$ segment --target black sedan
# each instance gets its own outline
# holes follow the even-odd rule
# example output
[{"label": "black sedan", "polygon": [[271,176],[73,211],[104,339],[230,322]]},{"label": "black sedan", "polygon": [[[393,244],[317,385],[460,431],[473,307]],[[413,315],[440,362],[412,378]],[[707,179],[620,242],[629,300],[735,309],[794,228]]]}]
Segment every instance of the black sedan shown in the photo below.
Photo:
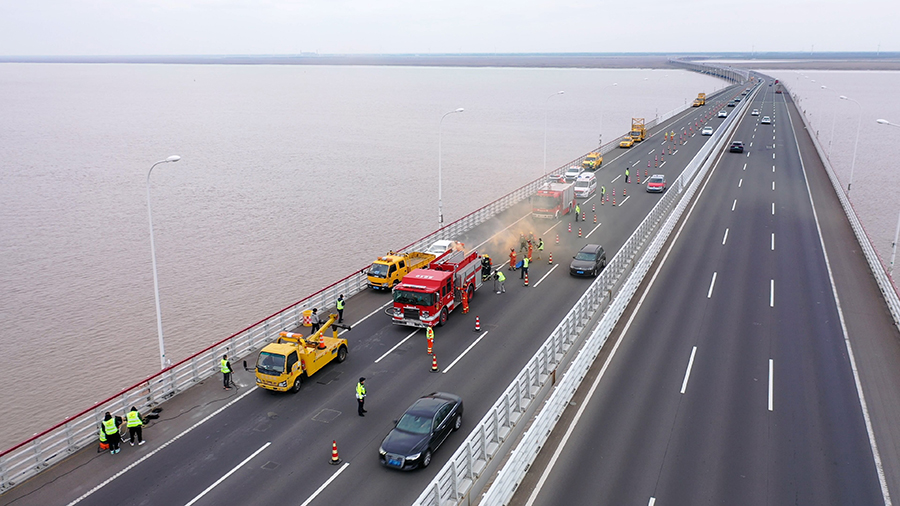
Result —
[{"label": "black sedan", "polygon": [[595,276],[600,273],[605,266],[607,261],[605,252],[602,246],[597,244],[587,244],[574,256],[570,266],[570,275],[575,276]]},{"label": "black sedan", "polygon": [[730,152],[743,153],[744,149],[744,145],[743,145],[742,141],[733,141],[730,146],[729,150]]},{"label": "black sedan", "polygon": [[463,402],[460,397],[450,393],[436,392],[422,397],[409,407],[399,420],[395,421],[395,426],[384,439],[379,449],[381,463],[387,467],[404,470],[427,467],[431,461],[433,453],[446,439],[450,433],[459,429],[462,422]]}]

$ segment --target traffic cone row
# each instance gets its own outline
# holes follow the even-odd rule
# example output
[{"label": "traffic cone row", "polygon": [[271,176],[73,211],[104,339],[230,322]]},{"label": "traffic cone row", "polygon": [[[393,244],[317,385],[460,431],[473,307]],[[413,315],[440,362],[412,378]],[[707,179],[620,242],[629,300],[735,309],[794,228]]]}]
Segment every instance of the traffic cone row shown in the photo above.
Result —
[{"label": "traffic cone row", "polygon": [[336,444],[336,440],[333,440],[332,454],[330,462],[331,465],[337,465],[341,463],[342,462],[340,458],[339,457],[337,448]]},{"label": "traffic cone row", "polygon": [[[477,316],[476,316],[474,332],[480,332],[480,318]],[[527,278],[527,273],[526,276]]]}]

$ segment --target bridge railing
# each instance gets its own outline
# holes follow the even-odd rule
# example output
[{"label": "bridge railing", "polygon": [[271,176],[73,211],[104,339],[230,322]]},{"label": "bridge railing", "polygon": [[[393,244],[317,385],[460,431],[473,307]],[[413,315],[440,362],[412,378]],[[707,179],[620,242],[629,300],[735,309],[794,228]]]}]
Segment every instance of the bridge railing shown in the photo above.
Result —
[{"label": "bridge railing", "polygon": [[[145,414],[154,407],[219,372],[221,357],[226,354],[233,359],[244,357],[275,339],[280,332],[290,330],[302,324],[304,311],[314,308],[333,308],[339,294],[349,297],[367,288],[366,266],[309,296],[228,337],[78,413],[0,454],[0,494],[87,446],[97,442],[101,420],[106,412],[121,416],[133,406]],[[401,249],[412,250],[425,248],[440,239],[454,239],[533,194],[547,181],[547,174],[527,184]],[[573,164],[581,164],[585,154],[552,171],[557,172]]]},{"label": "bridge railing", "polygon": [[[900,296],[893,281],[886,271],[884,263],[876,251],[864,226],[860,221],[842,184],[832,166],[828,155],[818,138],[816,131],[809,123],[808,118],[798,106],[798,112],[822,162],[852,229],[859,243],[875,279],[890,311],[895,324],[900,330]],[[793,93],[788,89],[787,84],[783,83],[790,94],[795,98]]]},{"label": "bridge railing", "polygon": [[[730,116],[673,183],[613,258],[579,299],[487,413],[477,424],[454,454],[414,503],[418,506],[440,506],[450,504],[474,504],[478,500],[472,495],[479,493],[500,464],[498,456],[506,455],[518,435],[524,430],[522,422],[529,420],[555,383],[557,372],[573,359],[571,352],[585,339],[584,331],[603,314],[597,332],[604,333],[603,340],[608,336],[640,281],[622,285],[629,273],[633,272],[638,258],[653,235],[670,216],[676,205],[682,208],[689,199],[681,200],[684,190],[700,169],[716,145],[722,141],[738,114]],[[501,494],[492,498],[484,498],[482,504],[505,504],[517,484],[542,443],[533,439],[523,452],[532,455],[517,463],[514,470],[498,476],[494,486],[500,486]],[[584,375],[578,375],[573,381],[568,373],[566,378],[576,386]],[[545,431],[547,422],[543,423],[535,432]],[[559,416],[552,413],[546,417],[555,421]],[[627,296],[621,297],[623,287]]]}]

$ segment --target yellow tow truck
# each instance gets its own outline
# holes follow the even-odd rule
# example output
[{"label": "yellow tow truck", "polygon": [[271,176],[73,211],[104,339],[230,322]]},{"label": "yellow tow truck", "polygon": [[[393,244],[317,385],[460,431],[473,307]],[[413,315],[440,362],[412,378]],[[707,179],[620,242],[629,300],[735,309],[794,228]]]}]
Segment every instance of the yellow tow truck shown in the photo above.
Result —
[{"label": "yellow tow truck", "polygon": [[603,159],[601,152],[591,152],[586,156],[582,162],[582,167],[587,170],[595,171],[602,165]]},{"label": "yellow tow truck", "polygon": [[625,137],[624,137],[622,141],[620,141],[619,146],[621,148],[631,148],[634,144],[634,139],[629,135]]},{"label": "yellow tow truck", "polygon": [[[346,359],[348,352],[348,343],[346,339],[338,337],[338,328],[350,330],[350,326],[336,323],[337,315],[333,313],[318,331],[307,337],[297,333],[281,332],[275,342],[266,345],[259,353],[256,366],[256,383],[258,387],[274,391],[284,392],[290,390],[295,393],[300,390],[304,377],[309,377],[334,359],[339,363]],[[332,330],[332,337],[324,337],[330,326]]]},{"label": "yellow tow truck", "polygon": [[706,98],[706,94],[704,93],[698,93],[698,97],[693,101],[692,105],[693,107],[697,107],[704,106],[705,104]]},{"label": "yellow tow truck", "polygon": [[374,289],[379,290],[390,290],[401,281],[404,276],[413,270],[424,267],[436,258],[434,254],[419,252],[412,252],[404,254],[397,254],[392,252],[384,256],[380,257],[372,264],[367,273],[367,277],[368,285]]}]

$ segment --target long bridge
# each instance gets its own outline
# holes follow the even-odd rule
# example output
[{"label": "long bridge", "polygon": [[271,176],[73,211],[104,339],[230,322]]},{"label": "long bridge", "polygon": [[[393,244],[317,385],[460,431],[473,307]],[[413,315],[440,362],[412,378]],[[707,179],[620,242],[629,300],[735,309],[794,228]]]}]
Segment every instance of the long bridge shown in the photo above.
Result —
[{"label": "long bridge", "polygon": [[[597,183],[617,192],[615,207],[595,196],[580,200],[586,221],[533,219],[529,198],[547,178],[537,180],[400,250],[418,250],[439,239],[456,239],[501,263],[522,232],[545,239],[545,258],[532,263],[528,288],[510,274],[505,294],[495,294],[488,283],[475,294],[470,314],[454,313],[434,337],[440,372],[433,374],[423,331],[393,325],[384,312],[391,295],[367,290],[363,269],[0,454],[1,504],[187,504],[651,504],[742,503],[889,504],[900,483],[900,431],[893,422],[900,407],[900,337],[897,326],[900,305],[830,170],[788,94],[776,94],[770,78],[712,66],[674,62],[736,82],[708,99],[707,106],[676,111],[649,124],[649,138],[627,150],[606,144]],[[255,351],[282,331],[298,328],[308,307],[333,308],[338,294],[352,295],[347,302],[349,357],[310,378],[298,394],[276,395],[255,387],[254,370],[238,367],[235,390],[225,392],[216,373],[223,352],[255,362]],[[421,395],[436,391],[454,392],[465,400],[462,429],[450,435],[428,468],[405,474],[380,466],[378,447],[398,416]],[[120,414],[133,405],[164,410],[144,431],[149,443],[112,456],[95,451],[98,422],[104,411]],[[567,262],[586,243],[602,243],[611,261],[595,280],[570,277]],[[353,387],[360,376],[368,378],[367,417],[356,417]],[[665,173],[669,188],[665,194],[649,194],[635,179]],[[337,442],[343,464],[329,466],[333,441]],[[732,140],[744,141],[744,153],[727,152]],[[748,88],[749,94],[733,108],[725,105]],[[713,127],[713,136],[699,135],[703,126]],[[636,181],[623,183],[626,167]]]}]

